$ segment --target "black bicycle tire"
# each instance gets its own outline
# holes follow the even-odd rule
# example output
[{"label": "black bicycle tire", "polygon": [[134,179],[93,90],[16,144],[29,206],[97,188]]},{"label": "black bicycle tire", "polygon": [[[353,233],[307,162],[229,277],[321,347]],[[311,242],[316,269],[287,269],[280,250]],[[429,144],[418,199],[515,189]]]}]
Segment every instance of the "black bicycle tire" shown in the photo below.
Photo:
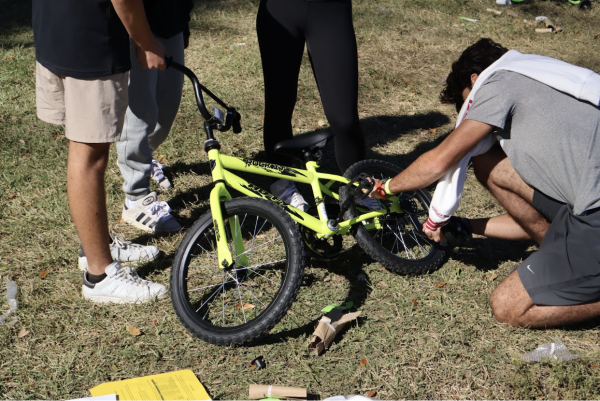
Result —
[{"label": "black bicycle tire", "polygon": [[[418,275],[430,273],[440,268],[445,261],[447,254],[447,249],[438,244],[434,244],[430,253],[425,257],[421,259],[405,259],[393,254],[385,248],[380,245],[369,233],[363,225],[357,223],[356,228],[353,232],[357,242],[362,249],[372,258],[381,264],[388,270],[396,274],[405,275]],[[386,169],[393,173],[392,177],[399,173],[401,169],[393,164],[379,160],[365,160],[356,163],[349,167],[343,176],[348,179],[351,179],[370,168],[379,168]],[[431,201],[431,195],[425,190],[422,189],[414,192],[421,198],[420,203],[425,202],[428,208]],[[345,214],[345,219],[351,219],[357,215],[353,204]],[[347,189],[343,188],[340,192],[340,203],[346,202],[349,196]]]},{"label": "black bicycle tire", "polygon": [[209,211],[199,218],[190,229],[182,241],[175,256],[171,273],[170,282],[172,303],[176,313],[182,324],[197,337],[206,342],[217,345],[224,346],[250,342],[267,333],[284,317],[294,301],[301,285],[305,263],[304,245],[297,227],[289,216],[278,206],[268,201],[262,199],[246,197],[241,197],[223,203],[222,209],[224,217],[243,212],[262,213],[262,217],[266,217],[277,229],[282,237],[286,250],[287,265],[286,270],[286,277],[276,297],[259,317],[243,325],[232,328],[223,328],[207,325],[189,307],[185,285],[185,278],[187,274],[186,260],[196,240],[202,232],[212,226],[212,215]]}]

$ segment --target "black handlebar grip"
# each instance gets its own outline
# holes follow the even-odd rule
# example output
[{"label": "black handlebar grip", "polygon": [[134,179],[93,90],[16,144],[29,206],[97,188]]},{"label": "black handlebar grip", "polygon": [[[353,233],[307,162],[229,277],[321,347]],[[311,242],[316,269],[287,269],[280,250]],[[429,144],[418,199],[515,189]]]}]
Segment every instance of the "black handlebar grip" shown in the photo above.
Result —
[{"label": "black handlebar grip", "polygon": [[234,133],[237,134],[242,132],[241,123],[240,124],[241,118],[240,114],[236,111],[234,114],[232,124],[232,128]]}]

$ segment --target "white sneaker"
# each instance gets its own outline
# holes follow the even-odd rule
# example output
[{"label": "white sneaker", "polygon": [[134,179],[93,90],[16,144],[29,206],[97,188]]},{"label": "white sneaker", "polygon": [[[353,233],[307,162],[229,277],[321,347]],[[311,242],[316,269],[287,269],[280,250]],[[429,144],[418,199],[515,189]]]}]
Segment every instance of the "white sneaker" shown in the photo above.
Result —
[{"label": "white sneaker", "polygon": [[144,198],[137,200],[134,207],[128,207],[128,200],[124,205],[122,217],[125,222],[149,233],[169,233],[181,231],[181,226],[170,213],[172,211],[167,202],[161,201],[157,201],[157,197],[156,192],[152,192]]},{"label": "white sneaker", "polygon": [[163,169],[164,165],[158,162],[156,159],[152,158],[151,178],[158,183],[160,188],[163,190],[167,190],[173,187],[170,181],[164,174]]},{"label": "white sneaker", "polygon": [[383,207],[379,201],[379,200],[367,196],[367,197],[364,198],[359,200],[356,200],[356,204],[372,211],[382,209]]},{"label": "white sneaker", "polygon": [[144,303],[156,299],[161,299],[167,296],[167,289],[164,285],[141,279],[135,270],[122,267],[117,260],[104,269],[107,277],[99,283],[93,284],[87,280],[87,272],[84,272],[83,278],[82,291],[84,299],[98,303]]},{"label": "white sneaker", "polygon": [[[160,252],[156,246],[146,246],[135,244],[130,241],[125,241],[116,236],[111,237],[110,251],[114,261],[136,263],[143,261],[154,261],[159,256]],[[80,246],[78,258],[78,266],[80,270],[85,271],[88,266],[88,261],[82,247]]]},{"label": "white sneaker", "polygon": [[270,187],[271,193],[278,198],[282,200],[286,203],[299,209],[305,212],[310,208],[308,204],[300,193],[299,193],[297,188],[293,182],[285,179],[279,179],[273,183]]}]

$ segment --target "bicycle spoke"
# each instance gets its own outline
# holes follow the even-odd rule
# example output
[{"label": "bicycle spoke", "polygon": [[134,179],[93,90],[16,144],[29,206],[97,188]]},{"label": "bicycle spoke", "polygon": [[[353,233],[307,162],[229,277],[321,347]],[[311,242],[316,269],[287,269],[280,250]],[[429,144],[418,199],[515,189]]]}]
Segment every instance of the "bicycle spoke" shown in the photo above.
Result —
[{"label": "bicycle spoke", "polygon": [[241,254],[236,256],[238,258],[243,255],[254,250],[264,246],[272,242],[283,237],[279,236],[278,237],[265,243],[263,243],[260,245],[254,248],[247,250]]},{"label": "bicycle spoke", "polygon": [[[400,234],[400,238],[396,232],[388,225],[390,224],[386,224],[387,226],[394,235],[403,246],[407,255],[408,256],[412,255],[411,254],[405,243],[401,233]],[[413,254],[413,259],[417,259],[414,256]]]},{"label": "bicycle spoke", "polygon": [[288,259],[282,259],[280,260],[274,261],[252,266],[242,268],[238,269],[233,269],[236,271],[242,271],[252,269],[261,270],[256,268],[264,266],[278,263],[286,261]]}]

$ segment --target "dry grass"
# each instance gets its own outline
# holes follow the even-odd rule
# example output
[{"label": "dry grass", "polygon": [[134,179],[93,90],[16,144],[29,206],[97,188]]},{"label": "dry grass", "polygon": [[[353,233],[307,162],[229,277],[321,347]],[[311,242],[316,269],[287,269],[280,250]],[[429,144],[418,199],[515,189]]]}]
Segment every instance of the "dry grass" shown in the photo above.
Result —
[{"label": "dry grass", "polygon": [[[598,327],[595,322],[572,329],[539,331],[517,330],[496,323],[490,313],[488,297],[499,281],[534,248],[529,244],[478,239],[472,249],[458,250],[441,270],[428,276],[408,278],[392,275],[365,257],[349,262],[309,263],[301,292],[289,315],[260,343],[248,347],[218,348],[196,340],[180,325],[168,301],[144,306],[96,306],[81,300],[80,274],[76,266],[77,236],[69,217],[65,191],[66,142],[61,129],[39,122],[35,116],[32,34],[28,24],[29,2],[0,0],[0,220],[0,294],[6,277],[16,281],[20,289],[19,322],[13,327],[0,326],[0,397],[10,399],[54,399],[86,396],[88,389],[102,382],[187,368],[192,369],[215,399],[245,399],[250,382],[302,386],[321,398],[337,394],[365,394],[374,389],[382,399],[471,399],[475,398],[564,399],[599,399],[600,390]],[[599,6],[587,13],[567,4],[539,1],[510,8],[528,21],[545,14],[566,30],[558,35],[534,33],[533,27],[503,13],[500,17],[484,10],[496,6],[492,0],[354,0],[354,12],[360,59],[360,112],[369,147],[369,155],[405,165],[438,142],[454,126],[453,108],[440,105],[437,97],[450,64],[464,47],[481,37],[490,37],[513,49],[552,56],[600,71]],[[261,149],[262,75],[254,25],[257,1],[197,1],[192,24],[192,42],[187,54],[188,64],[209,88],[241,109],[244,131],[241,135],[221,134],[223,153],[254,157]],[[200,120],[186,83],[183,105],[169,140],[160,149],[177,189],[160,197],[169,201],[186,228],[206,210],[209,185]],[[125,238],[158,244],[166,257],[139,270],[149,278],[167,284],[172,257],[183,235],[152,238],[120,223],[121,179],[114,152],[106,179],[111,228]],[[364,312],[359,324],[345,331],[323,356],[308,356],[307,341],[322,306],[351,299]],[[299,101],[293,123],[298,132],[313,131],[323,115],[309,65],[305,59],[300,78]],[[524,364],[518,356],[559,336],[581,359],[568,363]],[[470,176],[460,214],[484,217],[499,211],[495,203]],[[266,370],[250,370],[246,362],[262,354],[268,363]],[[124,330],[128,322],[144,333],[134,338]],[[476,24],[459,20],[459,15],[481,19]],[[38,276],[42,269],[51,273],[44,280]],[[364,368],[359,363],[364,356],[369,361]],[[367,282],[357,280],[360,273],[366,276]],[[30,333],[19,339],[21,329]],[[334,162],[325,167],[335,172]]]}]

